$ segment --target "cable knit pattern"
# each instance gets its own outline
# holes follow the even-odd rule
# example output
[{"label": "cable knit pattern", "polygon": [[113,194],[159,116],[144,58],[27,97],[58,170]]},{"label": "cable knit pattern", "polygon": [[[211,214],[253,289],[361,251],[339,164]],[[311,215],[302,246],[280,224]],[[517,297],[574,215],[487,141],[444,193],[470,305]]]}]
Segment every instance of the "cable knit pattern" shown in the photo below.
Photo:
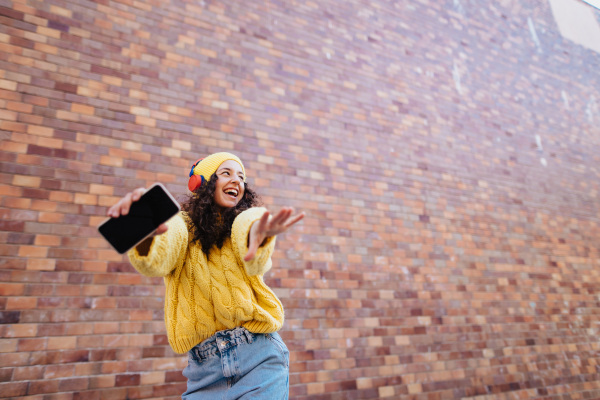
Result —
[{"label": "cable knit pattern", "polygon": [[220,249],[213,245],[207,258],[198,243],[189,243],[193,236],[189,231],[186,213],[180,213],[168,222],[169,228],[167,232],[154,238],[147,256],[141,256],[135,248],[128,253],[131,264],[143,275],[165,277],[165,322],[169,342],[174,351],[181,354],[186,352],[202,341],[220,330],[242,326],[254,333],[270,333],[279,330],[283,324],[284,316],[282,304],[273,292],[264,282],[262,275],[272,267],[271,257],[275,243],[275,237],[268,238],[258,251],[254,259],[249,262],[242,260],[248,250],[247,242],[250,228],[254,222],[260,219],[266,209],[257,207],[244,211],[234,219],[231,237],[226,240]]}]

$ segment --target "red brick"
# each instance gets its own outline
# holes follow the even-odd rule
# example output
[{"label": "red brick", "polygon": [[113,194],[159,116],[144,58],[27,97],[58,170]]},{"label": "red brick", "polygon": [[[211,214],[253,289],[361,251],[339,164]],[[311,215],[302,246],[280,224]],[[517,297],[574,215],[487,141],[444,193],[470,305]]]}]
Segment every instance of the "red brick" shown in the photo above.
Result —
[{"label": "red brick", "polygon": [[175,397],[179,396],[186,391],[186,383],[176,383],[178,384],[173,384],[157,385],[153,387],[153,396],[171,396]]},{"label": "red brick", "polygon": [[18,351],[42,351],[46,349],[46,345],[47,339],[45,338],[22,338],[24,339],[19,339],[18,344]]},{"label": "red brick", "polygon": [[140,381],[140,375],[138,374],[121,374],[116,376],[115,385],[115,386],[119,387],[120,386],[135,386],[139,385]]},{"label": "red brick", "polygon": [[34,381],[30,382],[27,390],[27,394],[30,395],[40,394],[55,393],[59,391],[59,381],[55,380],[44,380],[42,381]]},{"label": "red brick", "polygon": [[[0,382],[7,382],[11,381],[11,378],[13,374],[13,369],[7,368],[2,368],[4,369],[0,369]],[[17,380],[23,380],[21,379],[14,379]]]},{"label": "red brick", "polygon": [[165,377],[165,382],[171,383],[180,381],[181,382],[185,382],[188,380],[182,374],[180,371],[167,371]]},{"label": "red brick", "polygon": [[110,399],[119,400],[123,400],[128,399],[128,393],[126,388],[116,388],[112,389],[108,389],[100,391],[100,399],[103,400],[112,400]]},{"label": "red brick", "polygon": [[59,390],[62,392],[70,392],[84,390],[89,387],[89,378],[73,378],[71,379],[63,379],[59,381]]},{"label": "red brick", "polygon": [[64,378],[73,376],[75,369],[74,365],[50,365],[45,368],[44,375],[44,379],[51,379]]},{"label": "red brick", "polygon": [[90,378],[90,388],[95,389],[95,393],[101,392],[97,389],[104,388],[111,388],[115,386],[115,375],[105,375],[95,374],[97,375]]},{"label": "red brick", "polygon": [[7,398],[12,397],[24,397],[27,393],[28,382],[0,382],[0,393],[2,393],[2,396]]}]

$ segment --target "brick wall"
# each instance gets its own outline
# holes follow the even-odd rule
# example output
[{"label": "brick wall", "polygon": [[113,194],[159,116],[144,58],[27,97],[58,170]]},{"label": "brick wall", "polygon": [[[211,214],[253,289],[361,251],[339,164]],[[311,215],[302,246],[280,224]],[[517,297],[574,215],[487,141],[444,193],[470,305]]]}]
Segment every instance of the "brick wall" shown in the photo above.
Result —
[{"label": "brick wall", "polygon": [[482,399],[600,399],[599,351],[600,277],[600,55],[561,36],[548,2],[454,0],[309,2],[114,0],[0,0],[0,397],[37,400],[178,398],[186,384],[180,372],[187,362],[168,348],[162,319],[163,283],[137,274],[95,231],[108,207],[133,188],[161,181],[179,198],[185,193],[188,165],[201,155],[223,150],[236,152],[245,162],[251,182],[271,209],[290,204],[307,213],[304,223],[278,240],[273,269],[266,278],[286,306],[286,323],[281,333],[291,351],[291,398],[298,400],[371,399],[384,398],[434,400],[475,397]]}]

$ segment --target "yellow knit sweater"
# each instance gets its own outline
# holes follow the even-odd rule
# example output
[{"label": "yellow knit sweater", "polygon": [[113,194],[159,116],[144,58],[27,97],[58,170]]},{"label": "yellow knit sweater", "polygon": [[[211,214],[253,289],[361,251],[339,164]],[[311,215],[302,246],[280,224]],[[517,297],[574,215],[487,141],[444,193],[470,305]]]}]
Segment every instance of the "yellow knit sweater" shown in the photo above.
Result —
[{"label": "yellow knit sweater", "polygon": [[141,256],[134,247],[128,254],[131,263],[142,275],[164,277],[165,287],[165,321],[169,342],[174,351],[181,354],[186,352],[218,331],[242,326],[254,333],[272,333],[282,328],[284,317],[283,306],[271,289],[264,283],[262,275],[272,267],[271,257],[276,238],[268,238],[251,261],[245,262],[243,258],[248,250],[247,243],[250,226],[261,217],[266,210],[256,207],[245,211],[238,215],[233,223],[231,237],[226,239],[221,249],[214,246],[206,256],[199,243],[191,243],[193,236],[189,231],[185,213],[180,213],[168,222],[169,228],[167,232],[154,238],[147,256]]}]

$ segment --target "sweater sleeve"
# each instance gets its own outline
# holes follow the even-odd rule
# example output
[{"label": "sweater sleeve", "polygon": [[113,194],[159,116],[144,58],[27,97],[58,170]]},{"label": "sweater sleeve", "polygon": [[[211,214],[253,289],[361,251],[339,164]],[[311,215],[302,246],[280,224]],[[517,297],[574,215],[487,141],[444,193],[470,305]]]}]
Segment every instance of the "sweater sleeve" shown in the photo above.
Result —
[{"label": "sweater sleeve", "polygon": [[143,275],[153,277],[165,277],[176,267],[177,261],[185,257],[185,253],[188,245],[188,228],[183,216],[179,213],[167,222],[168,230],[163,234],[154,237],[147,256],[141,256],[135,247],[128,252],[129,259],[134,268]]},{"label": "sweater sleeve", "polygon": [[248,237],[252,224],[260,219],[266,210],[264,207],[255,207],[247,210],[239,214],[234,221],[231,235],[232,245],[238,262],[243,265],[246,271],[249,276],[262,275],[268,271],[272,265],[271,257],[274,250],[275,241],[275,237],[268,237],[263,245],[259,247],[254,258],[247,262],[243,260],[248,251]]}]

